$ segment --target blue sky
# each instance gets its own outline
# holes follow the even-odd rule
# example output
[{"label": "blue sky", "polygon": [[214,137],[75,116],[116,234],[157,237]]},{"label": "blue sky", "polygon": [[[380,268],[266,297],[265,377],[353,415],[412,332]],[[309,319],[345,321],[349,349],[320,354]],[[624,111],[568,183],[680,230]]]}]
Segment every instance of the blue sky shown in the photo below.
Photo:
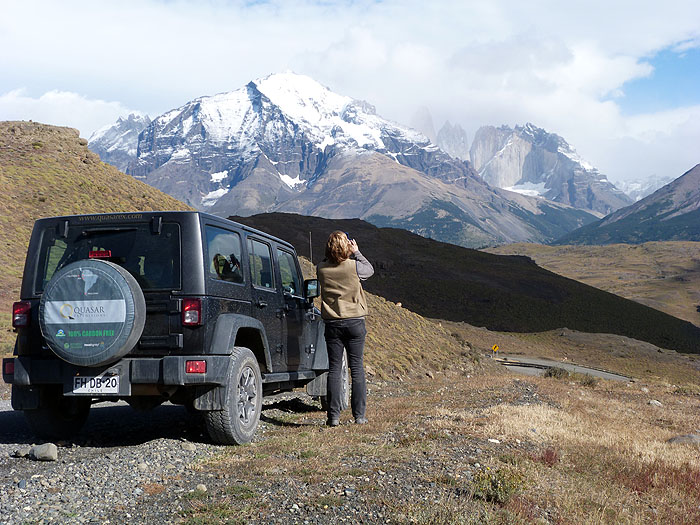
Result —
[{"label": "blue sky", "polygon": [[622,87],[624,94],[617,101],[623,113],[629,115],[668,110],[680,107],[696,105],[700,104],[700,49],[677,50],[670,48],[663,50],[646,60],[653,68],[653,72],[648,76],[625,83]]},{"label": "blue sky", "polygon": [[437,130],[446,120],[463,126],[470,139],[481,125],[521,125],[530,122],[562,136],[587,160],[614,181],[653,175],[679,176],[700,161],[700,88],[700,1],[668,0],[662,4],[632,0],[607,0],[514,2],[510,0],[396,0],[370,1],[271,0],[262,2],[227,0],[61,0],[0,0],[0,120],[32,120],[78,128],[84,137],[134,110],[154,117],[200,96],[234,90],[257,78],[285,70],[306,74],[341,94],[371,102],[381,116],[410,125],[419,111],[427,109]]}]

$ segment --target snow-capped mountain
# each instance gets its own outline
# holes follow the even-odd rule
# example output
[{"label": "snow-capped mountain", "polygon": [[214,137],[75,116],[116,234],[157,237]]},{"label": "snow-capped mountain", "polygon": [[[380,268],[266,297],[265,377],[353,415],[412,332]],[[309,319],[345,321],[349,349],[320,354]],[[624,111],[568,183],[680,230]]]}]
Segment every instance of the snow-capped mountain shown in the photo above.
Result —
[{"label": "snow-capped mountain", "polygon": [[484,179],[493,186],[528,195],[539,195],[553,201],[605,215],[631,203],[630,198],[608,181],[606,176],[581,158],[571,146],[561,137],[528,123],[524,126],[517,126],[513,129],[507,126],[496,127],[490,126],[480,128],[475,135],[470,151],[470,158],[475,168]]},{"label": "snow-capped mountain", "polygon": [[653,175],[643,179],[637,179],[626,181],[617,182],[616,185],[635,202],[640,200],[653,193],[658,189],[668,184],[674,180],[673,177]]},{"label": "snow-capped mountain", "polygon": [[[306,76],[284,73],[257,80],[236,91],[196,99],[155,119],[139,138],[138,157],[127,172],[197,207],[221,208],[227,202],[238,213],[256,213],[290,197],[313,183],[331,158],[341,152],[376,151],[402,164],[431,174],[449,182],[476,176],[470,165],[453,160],[417,131],[390,122],[377,116],[373,106],[333,92]],[[246,204],[240,201],[240,184],[248,180],[255,170],[265,172],[264,194]],[[178,182],[185,171],[191,184],[183,185]],[[234,186],[238,190],[236,195],[225,197]],[[255,183],[258,193],[261,185]]]},{"label": "snow-capped mountain", "polygon": [[364,218],[376,224],[401,227],[431,237],[468,246],[482,246],[519,240],[548,241],[594,219],[592,215],[542,200],[531,199],[489,187],[466,161],[459,160],[442,151],[421,133],[379,117],[371,104],[332,92],[309,77],[286,72],[256,80],[235,91],[196,99],[155,119],[139,136],[137,157],[130,164],[126,172],[196,207],[220,215],[248,215],[273,211],[288,211],[331,218]]},{"label": "snow-capped mountain", "polygon": [[88,142],[89,149],[99,155],[102,160],[117,167],[122,171],[126,171],[129,163],[136,159],[139,134],[151,123],[151,119],[146,115],[131,114],[126,118],[119,118],[115,124],[103,127],[91,135]]}]

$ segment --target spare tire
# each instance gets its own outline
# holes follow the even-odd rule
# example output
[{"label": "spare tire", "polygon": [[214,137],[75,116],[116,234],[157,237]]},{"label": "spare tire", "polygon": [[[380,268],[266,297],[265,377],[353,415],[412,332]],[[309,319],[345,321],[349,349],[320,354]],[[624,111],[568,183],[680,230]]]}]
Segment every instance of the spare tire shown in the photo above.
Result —
[{"label": "spare tire", "polygon": [[83,260],[66,265],[52,277],[41,297],[39,309],[39,319],[41,332],[51,350],[60,358],[72,364],[83,366],[97,366],[114,362],[127,353],[137,344],[144,328],[146,313],[144,296],[135,278],[120,266],[104,260]]}]

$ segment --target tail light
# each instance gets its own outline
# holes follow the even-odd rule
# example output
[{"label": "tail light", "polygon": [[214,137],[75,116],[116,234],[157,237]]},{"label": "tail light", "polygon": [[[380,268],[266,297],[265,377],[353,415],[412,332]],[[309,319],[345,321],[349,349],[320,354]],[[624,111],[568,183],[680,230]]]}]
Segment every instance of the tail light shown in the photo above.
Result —
[{"label": "tail light", "polygon": [[185,326],[197,326],[202,325],[202,316],[201,299],[197,298],[184,298],[182,304],[182,324]]},{"label": "tail light", "polygon": [[13,305],[12,320],[12,326],[15,328],[25,327],[29,325],[31,317],[30,318],[31,308],[31,303],[24,301],[19,302],[15,302]]},{"label": "tail light", "polygon": [[192,361],[188,360],[186,363],[186,373],[190,373],[192,374],[196,373],[198,374],[202,374],[206,373],[207,369],[207,362],[203,360],[196,360]]},{"label": "tail light", "polygon": [[14,374],[14,360],[13,358],[9,358],[7,359],[3,359],[3,375],[6,376],[13,376]]},{"label": "tail light", "polygon": [[91,250],[88,255],[90,260],[91,259],[100,259],[111,258],[112,256],[111,250]]}]

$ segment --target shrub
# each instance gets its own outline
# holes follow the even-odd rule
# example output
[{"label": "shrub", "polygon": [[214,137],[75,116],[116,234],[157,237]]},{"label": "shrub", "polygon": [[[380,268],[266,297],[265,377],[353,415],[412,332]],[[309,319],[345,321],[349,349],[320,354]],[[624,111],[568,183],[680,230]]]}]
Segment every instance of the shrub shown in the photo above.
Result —
[{"label": "shrub", "polygon": [[523,485],[523,477],[520,472],[512,468],[500,468],[494,471],[488,467],[480,470],[474,475],[473,484],[474,497],[480,499],[491,502],[506,503],[510,498],[521,490]]},{"label": "shrub", "polygon": [[560,461],[559,451],[555,448],[550,446],[541,451],[539,455],[535,457],[535,460],[544,464],[551,467]]},{"label": "shrub", "polygon": [[582,386],[592,388],[596,386],[599,380],[596,378],[588,374],[586,374],[581,378],[580,382]]},{"label": "shrub", "polygon": [[565,379],[569,377],[569,373],[566,369],[559,367],[550,367],[545,370],[544,377],[549,377],[557,379]]}]

